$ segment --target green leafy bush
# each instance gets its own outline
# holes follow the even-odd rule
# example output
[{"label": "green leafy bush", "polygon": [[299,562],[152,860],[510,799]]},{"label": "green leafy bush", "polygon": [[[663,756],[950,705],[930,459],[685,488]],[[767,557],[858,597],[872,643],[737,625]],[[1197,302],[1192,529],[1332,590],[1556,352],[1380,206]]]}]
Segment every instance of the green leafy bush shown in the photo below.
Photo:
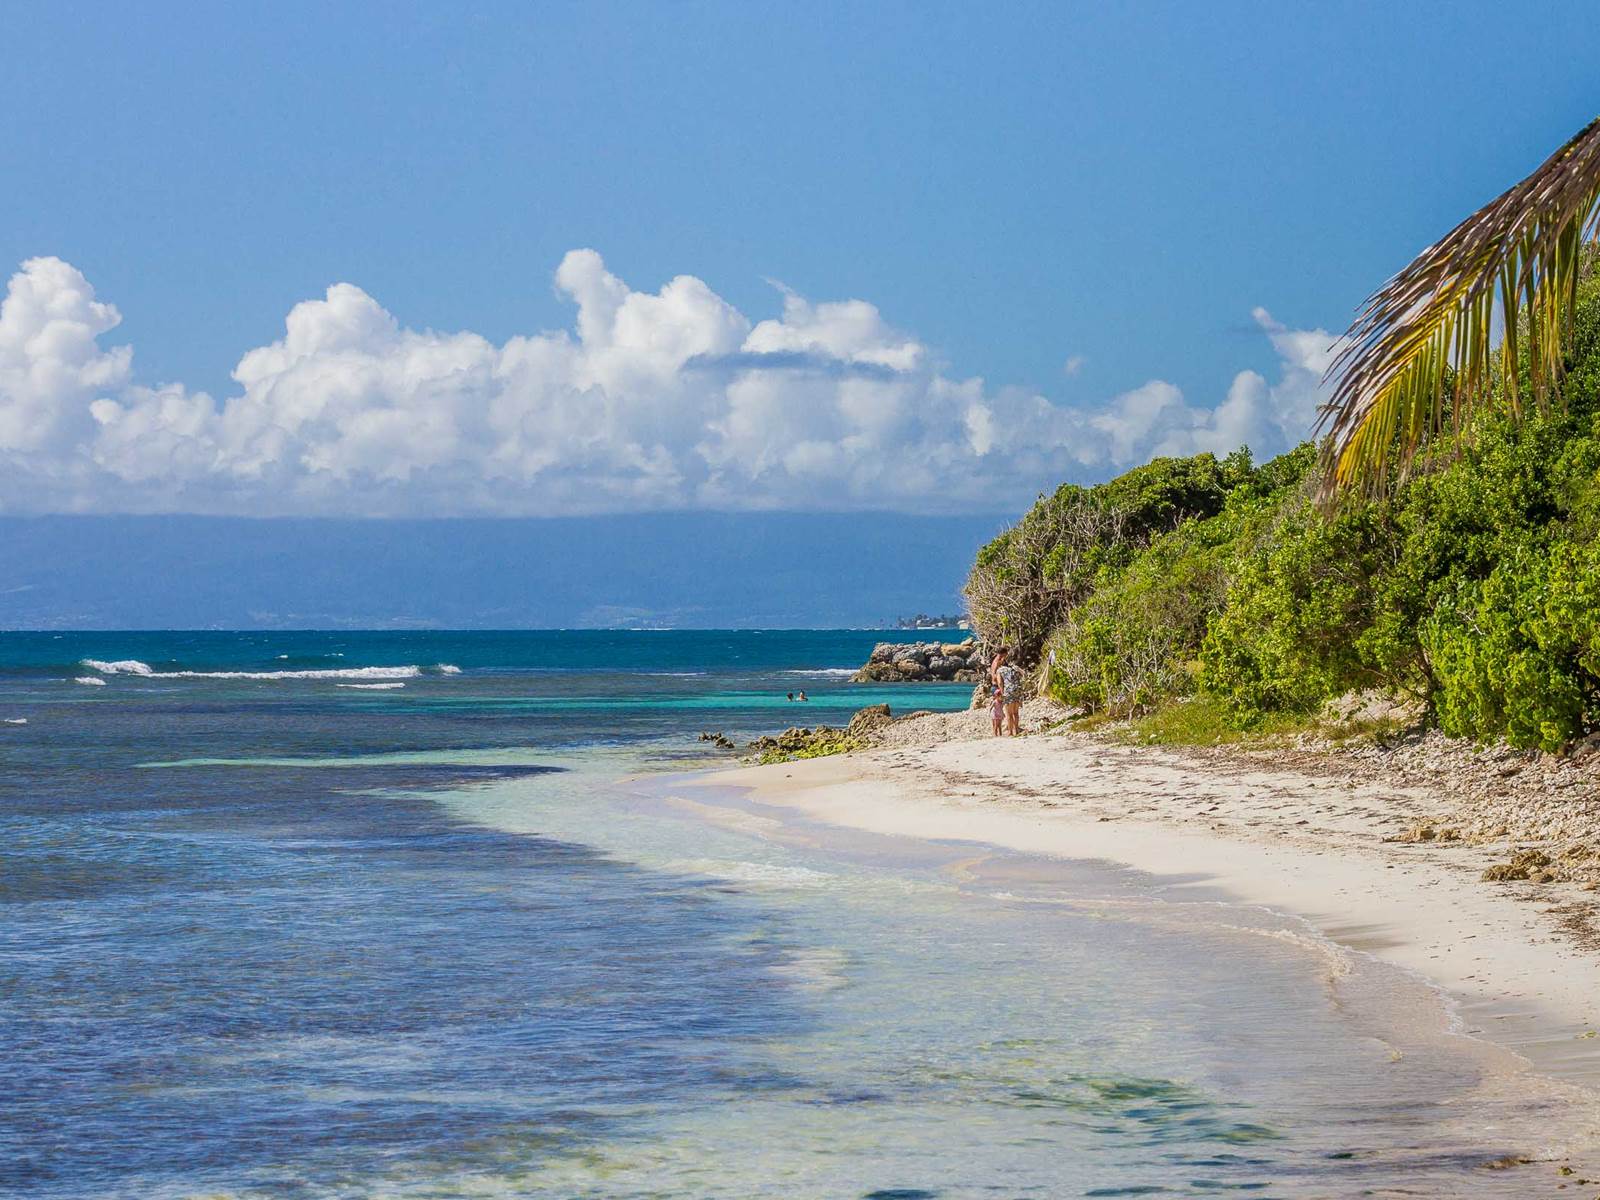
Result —
[{"label": "green leafy bush", "polygon": [[1282,493],[1299,489],[1312,457],[1307,447],[1255,469],[1244,452],[1230,457],[1215,477],[1224,491],[1214,513],[1187,520],[1154,538],[1124,562],[1101,568],[1092,590],[1066,613],[1051,639],[1051,690],[1062,702],[1123,715],[1145,712],[1166,699],[1193,692],[1198,668],[1198,653],[1212,616],[1222,608],[1240,546],[1252,544],[1269,522]]},{"label": "green leafy bush", "polygon": [[[1481,420],[1469,447],[1451,461],[1411,478],[1389,501],[1352,504],[1328,516],[1300,499],[1285,500],[1270,535],[1239,557],[1225,601],[1210,622],[1202,654],[1201,687],[1222,699],[1242,725],[1258,721],[1268,712],[1306,712],[1347,689],[1373,687],[1426,700],[1443,729],[1455,735],[1555,748],[1594,728],[1598,660],[1574,640],[1588,626],[1581,609],[1594,588],[1590,550],[1596,525],[1600,439],[1596,437],[1592,389],[1518,423],[1498,414]],[[1583,314],[1591,322],[1600,314],[1592,292]]]},{"label": "green leafy bush", "polygon": [[1593,726],[1600,711],[1600,619],[1595,606],[1600,599],[1600,555],[1592,544],[1580,547],[1564,540],[1547,549],[1524,547],[1509,555],[1485,579],[1444,604],[1423,623],[1421,634],[1438,682],[1435,704],[1440,727],[1449,734],[1480,739],[1503,735],[1510,744],[1555,750]]},{"label": "green leafy bush", "polygon": [[1049,497],[1041,497],[1023,519],[981,549],[963,591],[976,629],[990,644],[1009,643],[1027,663],[1035,660],[1052,631],[1074,605],[1091,593],[1103,573],[1125,566],[1152,537],[1191,520],[1212,515],[1222,509],[1231,481],[1241,468],[1248,472],[1248,456],[1221,462],[1209,453],[1184,459],[1160,458],[1092,488],[1064,485]]},{"label": "green leafy bush", "polygon": [[1360,506],[1328,519],[1316,510],[1303,490],[1282,501],[1266,536],[1240,552],[1233,564],[1233,578],[1208,627],[1201,650],[1201,686],[1226,702],[1240,723],[1250,723],[1273,711],[1307,712],[1329,697],[1351,688],[1384,682],[1363,658],[1359,641],[1374,623],[1372,582],[1381,570],[1390,537],[1379,506]]}]

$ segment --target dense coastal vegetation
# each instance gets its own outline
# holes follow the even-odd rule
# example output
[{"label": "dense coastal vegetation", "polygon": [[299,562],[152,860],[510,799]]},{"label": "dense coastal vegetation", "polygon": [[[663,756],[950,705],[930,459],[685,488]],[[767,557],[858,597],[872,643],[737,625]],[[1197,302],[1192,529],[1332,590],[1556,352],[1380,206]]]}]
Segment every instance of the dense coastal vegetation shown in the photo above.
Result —
[{"label": "dense coastal vegetation", "polygon": [[1498,402],[1474,407],[1451,450],[1400,475],[1403,452],[1387,458],[1385,485],[1326,503],[1325,466],[1310,443],[1259,466],[1247,454],[1156,460],[1096,487],[1062,486],[979,552],[965,589],[975,626],[988,642],[1009,641],[1041,666],[1046,688],[1063,702],[1118,716],[1144,715],[1182,703],[1233,729],[1247,730],[1314,714],[1331,698],[1366,688],[1411,700],[1448,734],[1554,750],[1600,727],[1600,301],[1593,249],[1576,301],[1561,387],[1540,405],[1526,382],[1528,355],[1522,351],[1523,387],[1508,390],[1503,374],[1492,382]]}]

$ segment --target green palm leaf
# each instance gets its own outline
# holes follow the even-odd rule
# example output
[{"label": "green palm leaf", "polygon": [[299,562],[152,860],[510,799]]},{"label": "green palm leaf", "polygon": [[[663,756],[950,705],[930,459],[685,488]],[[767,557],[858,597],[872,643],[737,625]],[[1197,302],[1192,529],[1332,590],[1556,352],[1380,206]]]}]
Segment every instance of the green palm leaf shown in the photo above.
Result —
[{"label": "green palm leaf", "polygon": [[1541,406],[1560,379],[1575,301],[1584,244],[1600,224],[1600,118],[1596,118],[1576,134],[1531,175],[1466,219],[1389,281],[1362,306],[1327,375],[1334,388],[1318,422],[1323,441],[1325,497],[1349,490],[1376,492],[1446,434],[1452,442],[1501,381],[1503,397],[1514,413],[1521,410],[1517,367],[1523,356],[1533,399]]}]

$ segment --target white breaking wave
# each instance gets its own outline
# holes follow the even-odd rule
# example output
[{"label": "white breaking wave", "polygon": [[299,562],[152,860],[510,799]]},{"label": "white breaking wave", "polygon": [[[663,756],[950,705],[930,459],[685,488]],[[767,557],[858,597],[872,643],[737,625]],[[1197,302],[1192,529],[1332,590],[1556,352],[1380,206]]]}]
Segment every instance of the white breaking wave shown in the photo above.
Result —
[{"label": "white breaking wave", "polygon": [[362,690],[382,690],[399,689],[407,686],[402,682],[382,682],[378,683],[337,683],[335,687]]},{"label": "white breaking wave", "polygon": [[441,663],[436,666],[440,673],[446,675],[453,675],[462,673],[462,668],[451,664]]},{"label": "white breaking wave", "polygon": [[421,667],[412,665],[400,667],[375,667],[254,672],[246,671],[197,671],[151,672],[151,678],[194,678],[248,680],[326,680],[349,679],[407,679],[421,676]]},{"label": "white breaking wave", "polygon": [[799,669],[786,672],[788,674],[804,676],[831,677],[845,677],[854,675],[858,668],[844,667],[829,667],[831,668],[807,669]]},{"label": "white breaking wave", "polygon": [[420,666],[339,668],[273,671],[156,671],[147,664],[136,660],[105,661],[85,659],[83,665],[104,674],[128,674],[146,678],[168,679],[191,678],[239,680],[309,680],[360,679],[370,680],[415,678],[423,674]]},{"label": "white breaking wave", "polygon": [[7,718],[3,722],[8,725],[26,725],[28,722],[27,718]]},{"label": "white breaking wave", "polygon": [[81,685],[96,686],[102,687],[107,686],[107,681],[102,678],[94,676],[83,676],[79,677],[75,677],[74,682]]},{"label": "white breaking wave", "polygon": [[81,665],[104,674],[129,674],[143,676],[149,676],[154,673],[152,668],[147,664],[138,660],[128,660],[106,661],[90,659],[83,659]]}]

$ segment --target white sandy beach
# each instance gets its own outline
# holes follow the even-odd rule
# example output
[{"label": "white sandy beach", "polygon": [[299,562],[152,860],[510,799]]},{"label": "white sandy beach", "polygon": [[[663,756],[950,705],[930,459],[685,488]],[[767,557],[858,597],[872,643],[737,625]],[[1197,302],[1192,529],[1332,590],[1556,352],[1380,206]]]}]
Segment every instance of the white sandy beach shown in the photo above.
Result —
[{"label": "white sandy beach", "polygon": [[1329,939],[1429,979],[1457,1002],[1460,1030],[1514,1050],[1544,1073],[1590,1089],[1600,1080],[1600,961],[1585,919],[1595,897],[1574,884],[1485,883],[1479,877],[1486,866],[1507,856],[1503,845],[1386,841],[1451,800],[1437,788],[1399,784],[1378,772],[1356,777],[1334,760],[1322,771],[1297,760],[1292,765],[1114,744],[1087,735],[1051,734],[1004,740],[970,740],[969,718],[930,718],[921,741],[852,755],[716,772],[706,782],[743,788],[754,803],[794,808],[813,819],[882,835],[957,840],[1064,858],[1102,860],[1151,873],[1180,888],[1207,889],[1303,918]]}]

